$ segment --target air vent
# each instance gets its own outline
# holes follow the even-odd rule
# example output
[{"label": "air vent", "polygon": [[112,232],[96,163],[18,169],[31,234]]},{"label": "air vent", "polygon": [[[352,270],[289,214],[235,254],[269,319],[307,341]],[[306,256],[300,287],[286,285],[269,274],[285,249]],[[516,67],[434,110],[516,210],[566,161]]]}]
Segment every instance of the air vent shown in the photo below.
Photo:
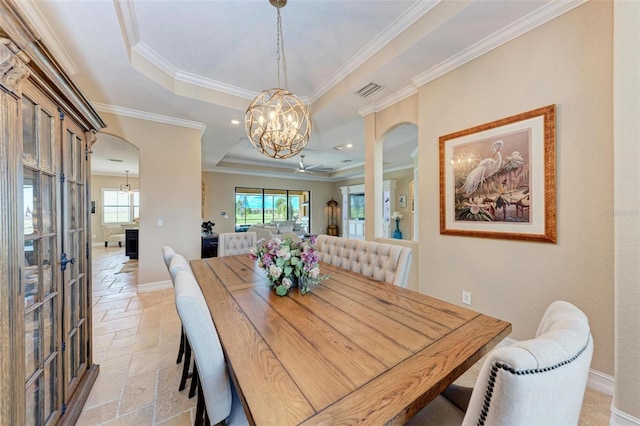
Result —
[{"label": "air vent", "polygon": [[123,162],[123,160],[121,159],[116,159],[110,158],[109,161],[114,162]]},{"label": "air vent", "polygon": [[371,82],[356,92],[355,93],[355,94],[366,98],[367,97],[379,91],[382,87],[379,85],[375,83]]}]

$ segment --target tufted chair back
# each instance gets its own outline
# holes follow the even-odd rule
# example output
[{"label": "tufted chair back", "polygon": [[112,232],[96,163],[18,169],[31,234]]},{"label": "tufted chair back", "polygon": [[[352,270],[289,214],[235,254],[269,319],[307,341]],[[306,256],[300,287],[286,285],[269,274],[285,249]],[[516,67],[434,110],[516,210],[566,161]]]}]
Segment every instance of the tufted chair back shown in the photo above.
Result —
[{"label": "tufted chair back", "polygon": [[163,258],[167,268],[168,271],[169,269],[171,260],[176,253],[175,252],[171,247],[167,246],[163,246],[162,248],[162,252]]},{"label": "tufted chair back", "polygon": [[196,362],[200,385],[202,389],[207,413],[211,424],[216,424],[227,418],[231,412],[232,398],[230,381],[227,373],[223,351],[206,302],[198,284],[193,275],[189,272],[181,270],[176,273],[175,286],[175,298],[176,306],[186,334],[192,348]]},{"label": "tufted chair back", "polygon": [[480,371],[462,425],[482,424],[489,425],[574,425],[578,424],[593,351],[593,342],[587,318],[578,308],[568,302],[556,301],[550,305],[540,322],[536,338],[518,342],[511,346],[496,349],[489,354]]},{"label": "tufted chair back", "polygon": [[500,426],[504,425],[537,426],[578,425],[593,351],[593,342],[587,318],[578,308],[568,302],[556,301],[551,304],[543,316],[534,339],[518,342],[510,346],[498,348],[488,354],[483,364],[473,389],[452,385],[410,420],[407,425],[431,425],[435,426],[458,425],[469,426],[473,425]]},{"label": "tufted chair back", "polygon": [[357,240],[325,235],[319,235],[316,241],[320,261],[367,276],[376,280],[391,283],[403,287],[407,287],[412,252],[411,248],[369,241]]},{"label": "tufted chair back", "polygon": [[218,257],[237,255],[242,254],[249,254],[251,247],[255,246],[257,240],[255,232],[239,232],[237,233],[220,233],[218,243]]}]

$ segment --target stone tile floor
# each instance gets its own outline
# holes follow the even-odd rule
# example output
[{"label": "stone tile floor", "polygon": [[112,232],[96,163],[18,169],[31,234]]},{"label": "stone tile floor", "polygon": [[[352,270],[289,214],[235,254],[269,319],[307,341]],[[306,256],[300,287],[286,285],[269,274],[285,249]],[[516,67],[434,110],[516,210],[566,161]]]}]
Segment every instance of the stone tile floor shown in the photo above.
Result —
[{"label": "stone tile floor", "polygon": [[176,364],[181,327],[175,307],[173,289],[141,294],[136,293],[137,272],[118,273],[128,259],[124,254],[124,249],[116,247],[93,247],[93,336],[94,362],[100,365],[100,372],[78,421],[77,425],[192,425],[195,411],[196,398],[188,399],[188,388],[179,393],[178,386],[183,364]]},{"label": "stone tile floor", "polygon": [[[177,390],[183,364],[176,364],[176,360],[181,328],[174,302],[173,289],[141,294],[136,293],[137,272],[118,273],[127,259],[122,248],[93,247],[93,304],[94,362],[100,365],[100,372],[77,424],[86,425],[192,425],[196,400],[187,398],[188,388],[181,392]],[[609,424],[611,397],[587,388],[579,426],[605,426]],[[458,383],[472,386],[478,369],[473,367],[459,379]]]}]

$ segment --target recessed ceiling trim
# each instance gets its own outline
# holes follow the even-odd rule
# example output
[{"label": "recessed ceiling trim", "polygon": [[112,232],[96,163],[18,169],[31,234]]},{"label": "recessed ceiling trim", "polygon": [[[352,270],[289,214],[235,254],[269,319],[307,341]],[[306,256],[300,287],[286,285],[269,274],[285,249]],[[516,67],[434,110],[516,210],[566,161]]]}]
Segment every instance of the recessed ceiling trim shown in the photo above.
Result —
[{"label": "recessed ceiling trim", "polygon": [[[132,2],[116,0],[115,7],[118,18],[121,23],[124,41],[129,48],[129,57],[132,67],[157,82],[157,78],[148,75],[148,70],[143,67],[136,66],[136,62],[132,55],[133,51],[174,80],[173,92],[182,96],[190,96],[187,94],[175,92],[176,81],[210,89],[224,93],[228,95],[249,99],[255,98],[259,93],[250,91],[207,78],[178,69],[142,41],[140,39],[135,12]],[[383,31],[362,49],[340,69],[308,96],[297,96],[304,104],[310,105],[343,80],[351,73],[411,25],[443,0],[418,0]],[[173,88],[162,85],[169,90]]]},{"label": "recessed ceiling trim", "polygon": [[235,96],[250,100],[256,97],[260,93],[251,91],[224,83],[182,70],[178,70],[175,76],[175,79],[184,83],[218,91]]},{"label": "recessed ceiling trim", "polygon": [[562,0],[549,3],[532,12],[520,19],[480,41],[459,53],[413,78],[412,81],[416,87],[420,87],[453,70],[490,51],[565,13],[585,3],[588,0]]},{"label": "recessed ceiling trim", "polygon": [[201,134],[203,133],[206,128],[205,124],[200,122],[188,120],[152,113],[122,107],[99,103],[100,102],[91,102],[97,111],[115,114],[123,116],[166,124],[200,130]]},{"label": "recessed ceiling trim", "polygon": [[22,0],[13,3],[20,11],[27,21],[32,31],[36,31],[40,37],[40,40],[46,40],[45,45],[51,52],[56,59],[70,76],[77,74],[78,70],[74,63],[45,19],[33,0]]}]

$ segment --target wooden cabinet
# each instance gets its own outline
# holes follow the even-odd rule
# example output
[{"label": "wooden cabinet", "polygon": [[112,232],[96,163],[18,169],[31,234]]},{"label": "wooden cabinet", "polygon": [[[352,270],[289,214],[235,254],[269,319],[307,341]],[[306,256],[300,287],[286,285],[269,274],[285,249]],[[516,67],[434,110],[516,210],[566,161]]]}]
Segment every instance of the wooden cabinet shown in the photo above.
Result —
[{"label": "wooden cabinet", "polygon": [[214,233],[210,235],[201,234],[201,258],[217,257],[218,247],[218,233]]},{"label": "wooden cabinet", "polygon": [[7,1],[0,0],[0,130],[0,212],[1,237],[0,242],[0,330],[0,425],[73,424],[78,417],[99,369],[92,361],[91,264],[89,247],[90,223],[88,219],[89,169],[89,153],[94,134],[104,123],[55,60],[41,44]]},{"label": "wooden cabinet", "polygon": [[138,259],[138,240],[139,230],[136,228],[130,228],[125,230],[125,255],[132,259]]}]

